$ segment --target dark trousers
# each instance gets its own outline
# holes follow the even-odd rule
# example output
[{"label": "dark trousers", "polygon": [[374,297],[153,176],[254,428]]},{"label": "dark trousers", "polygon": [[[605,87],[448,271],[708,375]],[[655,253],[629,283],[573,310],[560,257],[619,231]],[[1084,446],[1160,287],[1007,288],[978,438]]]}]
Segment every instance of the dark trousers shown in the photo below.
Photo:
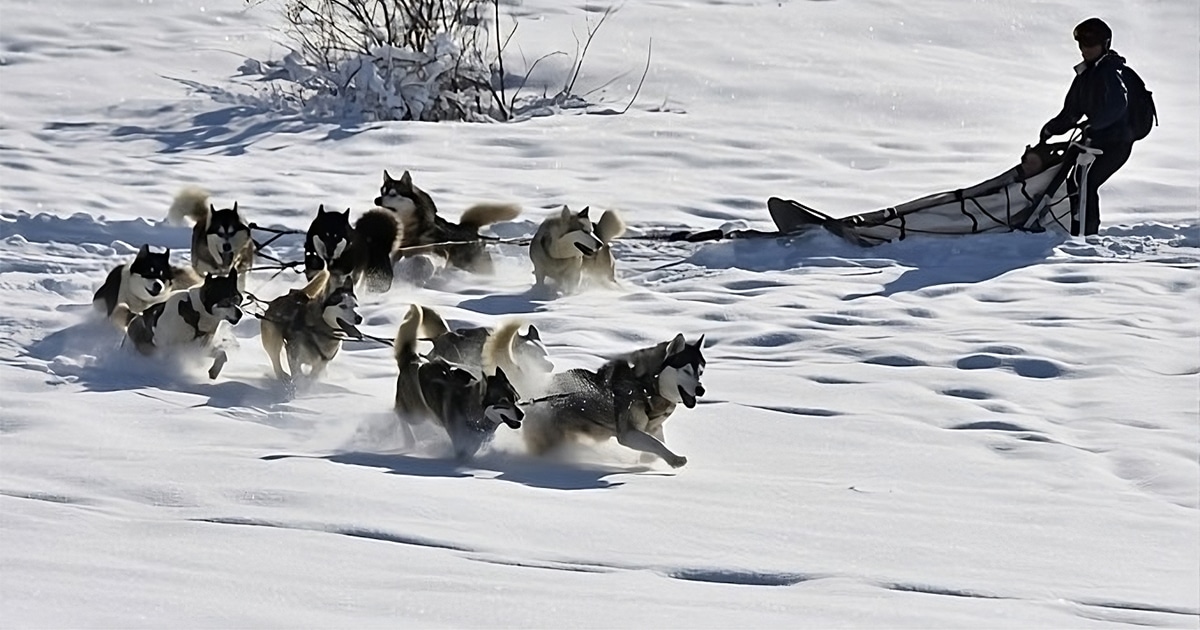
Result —
[{"label": "dark trousers", "polygon": [[1127,162],[1131,152],[1132,143],[1105,146],[1102,153],[1096,157],[1087,174],[1086,208],[1078,208],[1079,170],[1068,181],[1068,190],[1072,197],[1073,209],[1071,231],[1072,235],[1080,235],[1080,215],[1083,215],[1083,235],[1097,234],[1100,224],[1099,200],[1098,189],[1104,183]]}]

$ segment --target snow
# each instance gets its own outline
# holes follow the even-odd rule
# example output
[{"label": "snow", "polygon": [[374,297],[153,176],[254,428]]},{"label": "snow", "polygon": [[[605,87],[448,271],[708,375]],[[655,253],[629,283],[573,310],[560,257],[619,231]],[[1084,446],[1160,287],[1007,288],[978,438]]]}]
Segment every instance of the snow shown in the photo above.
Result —
[{"label": "snow", "polygon": [[[653,42],[651,70],[636,104],[624,115],[561,114],[513,124],[336,124],[262,111],[236,71],[246,58],[281,57],[277,11],[232,0],[0,0],[0,560],[0,619],[6,627],[398,627],[1003,627],[1200,626],[1200,118],[1200,6],[1186,2],[1061,2],[661,0],[625,4],[599,32],[581,78],[603,109],[625,107]],[[559,369],[597,366],[606,355],[684,335],[707,338],[706,398],[667,423],[667,444],[690,461],[675,471],[610,442],[535,459],[510,430],[472,463],[458,464],[434,431],[406,450],[389,427],[396,369],[387,346],[349,343],[315,388],[290,400],[273,379],[252,317],[233,329],[240,346],[215,382],[194,364],[140,358],[86,305],[108,271],[149,241],[185,261],[190,233],[162,221],[175,191],[198,183],[263,226],[304,229],[319,203],[368,210],[384,170],[409,171],[449,218],[479,200],[518,201],[525,216],[495,233],[522,237],[563,204],[619,209],[633,230],[768,227],[766,197],[793,197],[840,217],[979,182],[1009,168],[1060,104],[1078,56],[1069,28],[1092,14],[1112,23],[1118,48],[1153,89],[1162,122],[1102,192],[1102,234],[1087,239],[1025,234],[916,238],[864,251],[821,232],[786,240],[687,244],[624,240],[615,248],[623,287],[552,300],[535,293],[526,251],[499,245],[494,278],[447,271],[428,285],[361,297],[365,332],[390,338],[410,303],[429,304],[457,324],[490,325],[515,316],[537,324]],[[521,22],[516,40],[528,63],[548,49],[571,50],[598,8],[582,0],[505,2]],[[270,298],[300,284],[296,274],[257,272],[247,286]],[[301,239],[284,237],[271,252],[295,260]],[[538,79],[555,86],[567,68],[547,63]]]}]

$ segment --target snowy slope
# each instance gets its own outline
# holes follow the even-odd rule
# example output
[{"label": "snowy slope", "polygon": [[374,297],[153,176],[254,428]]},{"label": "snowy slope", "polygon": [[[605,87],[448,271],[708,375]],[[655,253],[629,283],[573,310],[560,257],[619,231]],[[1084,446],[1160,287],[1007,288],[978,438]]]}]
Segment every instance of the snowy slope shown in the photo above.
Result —
[{"label": "snowy slope", "polygon": [[[638,101],[625,116],[561,115],[508,125],[318,123],[261,111],[233,76],[243,58],[281,54],[273,5],[177,0],[0,0],[0,568],[0,620],[8,627],[316,626],[459,627],[985,627],[1200,626],[1200,189],[1200,8],[1189,2],[893,2],[648,1],[624,5],[593,44],[584,78],[608,106],[625,106],[653,39],[652,69]],[[161,222],[179,186],[199,183],[262,225],[304,229],[319,203],[368,210],[384,168],[410,171],[449,217],[480,199],[518,201],[526,214],[503,234],[525,236],[561,204],[619,209],[635,228],[769,227],[764,199],[781,194],[841,216],[980,181],[1009,168],[1060,104],[1077,58],[1069,28],[1094,12],[1115,26],[1115,45],[1153,88],[1162,122],[1103,192],[1103,232],[1085,241],[1046,234],[913,239],[864,251],[817,232],[791,240],[680,245],[627,240],[616,247],[623,288],[552,300],[531,292],[531,267],[523,250],[502,245],[495,278],[449,272],[431,284],[363,298],[364,330],[390,337],[410,302],[432,305],[456,323],[494,324],[514,315],[538,324],[559,369],[597,365],[604,356],[684,334],[707,337],[706,400],[667,423],[667,442],[690,462],[676,471],[610,443],[540,459],[526,455],[511,431],[470,465],[456,465],[438,434],[427,430],[418,449],[402,449],[389,423],[396,369],[387,346],[348,344],[317,389],[290,399],[271,378],[254,319],[235,327],[240,346],[216,382],[193,366],[139,358],[85,306],[109,269],[147,242],[186,254],[189,231]],[[511,2],[523,52],[571,48],[596,8],[580,0]],[[249,287],[270,298],[298,284],[296,275],[258,272]],[[295,260],[301,239],[288,237],[272,253]]]}]

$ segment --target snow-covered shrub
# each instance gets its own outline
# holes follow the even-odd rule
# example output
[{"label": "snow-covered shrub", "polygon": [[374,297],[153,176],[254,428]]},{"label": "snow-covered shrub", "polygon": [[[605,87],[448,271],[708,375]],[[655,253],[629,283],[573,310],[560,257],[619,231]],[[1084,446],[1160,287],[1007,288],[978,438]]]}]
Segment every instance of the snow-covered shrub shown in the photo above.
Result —
[{"label": "snow-covered shrub", "polygon": [[[281,0],[290,52],[280,59],[262,61],[248,58],[239,70],[243,76],[255,78],[259,101],[275,109],[302,112],[316,117],[346,119],[440,121],[498,121],[588,105],[572,91],[587,48],[575,55],[569,78],[557,94],[526,95],[519,100],[521,77],[505,76],[503,51],[515,28],[505,33],[500,21],[500,0]],[[598,26],[589,30],[589,44]]]}]

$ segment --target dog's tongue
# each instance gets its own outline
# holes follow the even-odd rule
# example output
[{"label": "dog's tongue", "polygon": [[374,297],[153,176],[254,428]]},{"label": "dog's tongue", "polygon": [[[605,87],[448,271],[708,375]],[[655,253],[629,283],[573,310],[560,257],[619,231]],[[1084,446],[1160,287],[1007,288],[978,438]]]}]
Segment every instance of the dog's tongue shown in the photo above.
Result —
[{"label": "dog's tongue", "polygon": [[337,322],[340,329],[349,336],[355,339],[362,339],[363,337],[361,332],[353,325],[338,317]]},{"label": "dog's tongue", "polygon": [[686,408],[690,409],[695,407],[697,402],[697,398],[691,395],[681,387],[678,387],[678,391],[682,400],[682,401]]}]

